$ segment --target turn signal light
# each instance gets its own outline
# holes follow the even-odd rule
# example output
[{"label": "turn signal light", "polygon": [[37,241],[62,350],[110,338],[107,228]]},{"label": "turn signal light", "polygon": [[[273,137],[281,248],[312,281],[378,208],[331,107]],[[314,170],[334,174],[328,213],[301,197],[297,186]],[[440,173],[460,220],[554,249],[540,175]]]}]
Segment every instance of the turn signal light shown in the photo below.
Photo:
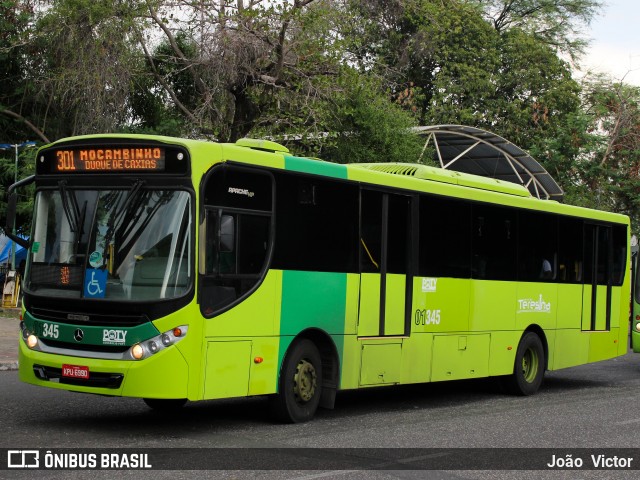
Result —
[{"label": "turn signal light", "polygon": [[182,325],[143,341],[132,346],[129,351],[131,358],[135,360],[140,360],[152,356],[173,345],[184,338],[188,331],[188,325]]}]

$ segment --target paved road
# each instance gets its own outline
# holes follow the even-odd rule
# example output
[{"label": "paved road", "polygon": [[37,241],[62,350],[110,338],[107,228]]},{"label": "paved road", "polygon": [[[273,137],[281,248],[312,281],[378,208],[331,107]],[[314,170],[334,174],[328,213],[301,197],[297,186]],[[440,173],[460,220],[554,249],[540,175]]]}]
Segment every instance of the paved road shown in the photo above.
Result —
[{"label": "paved road", "polygon": [[[487,381],[457,382],[339,393],[335,411],[322,410],[313,422],[300,425],[275,425],[266,414],[266,400],[261,398],[190,403],[178,414],[169,415],[152,412],[139,400],[85,395],[30,386],[19,382],[15,371],[0,372],[1,411],[0,420],[0,447],[11,448],[144,448],[271,447],[278,448],[307,447],[316,449],[361,447],[418,448],[583,448],[590,450],[601,448],[638,448],[640,436],[640,354],[630,354],[610,361],[549,373],[539,394],[531,397],[510,397],[497,392],[493,384]],[[427,478],[457,479],[466,478],[587,478],[635,478],[637,472],[603,471],[554,472],[513,471],[352,471],[283,470],[279,472],[215,472],[215,478],[375,478],[394,479]],[[207,472],[188,472],[182,468],[176,472],[157,472],[144,478],[202,478]],[[85,478],[87,472],[37,472],[40,478]],[[141,472],[115,472],[120,478],[140,478]],[[114,472],[95,472],[92,477],[113,478]]]}]

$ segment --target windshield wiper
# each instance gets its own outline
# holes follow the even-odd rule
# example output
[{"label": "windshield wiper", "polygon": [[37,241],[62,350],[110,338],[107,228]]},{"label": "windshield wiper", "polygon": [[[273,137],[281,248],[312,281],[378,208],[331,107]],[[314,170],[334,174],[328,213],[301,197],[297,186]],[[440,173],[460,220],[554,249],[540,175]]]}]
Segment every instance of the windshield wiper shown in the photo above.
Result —
[{"label": "windshield wiper", "polygon": [[81,226],[79,223],[80,211],[75,194],[69,191],[66,185],[66,181],[60,181],[59,186],[62,204],[67,220],[70,226],[71,231],[78,235],[78,231]]},{"label": "windshield wiper", "polygon": [[[132,186],[120,208],[116,210],[116,204],[113,208],[107,226],[107,232],[105,233],[104,242],[105,248],[103,252],[105,258],[111,241],[115,233],[116,225],[119,224],[121,219],[132,203],[136,199],[140,196],[141,190],[145,182],[142,180],[137,180]],[[117,203],[117,196],[114,203]]]}]

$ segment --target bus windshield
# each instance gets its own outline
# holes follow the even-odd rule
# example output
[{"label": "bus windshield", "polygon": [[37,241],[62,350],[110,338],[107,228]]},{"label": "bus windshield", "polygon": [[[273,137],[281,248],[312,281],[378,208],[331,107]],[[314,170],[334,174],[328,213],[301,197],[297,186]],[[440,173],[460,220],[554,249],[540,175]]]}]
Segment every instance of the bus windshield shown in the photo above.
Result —
[{"label": "bus windshield", "polygon": [[59,188],[39,191],[36,196],[32,241],[25,282],[25,288],[33,294],[75,298],[144,301],[179,297],[187,293],[192,282],[192,219],[190,195],[186,191],[147,189],[140,181],[127,190],[93,190],[70,189],[61,181]]}]

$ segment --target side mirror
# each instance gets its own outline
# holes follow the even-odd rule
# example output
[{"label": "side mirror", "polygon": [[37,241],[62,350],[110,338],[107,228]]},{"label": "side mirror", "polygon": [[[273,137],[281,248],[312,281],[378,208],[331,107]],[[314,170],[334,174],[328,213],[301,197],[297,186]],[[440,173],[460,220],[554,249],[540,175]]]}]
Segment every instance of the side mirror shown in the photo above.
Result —
[{"label": "side mirror", "polygon": [[19,245],[25,248],[29,248],[30,242],[14,234],[14,230],[17,208],[17,200],[18,198],[16,189],[30,184],[35,181],[35,176],[32,175],[10,186],[7,193],[8,194],[7,209],[7,216],[5,230],[5,235],[14,241]]},{"label": "side mirror", "polygon": [[229,215],[222,215],[220,219],[219,248],[219,252],[233,252],[235,248],[235,220],[233,216]]},{"label": "side mirror", "polygon": [[5,233],[7,237],[8,237],[19,245],[25,248],[29,248],[30,244],[28,240],[25,239],[14,234],[14,229],[16,217],[17,203],[17,199],[18,197],[17,192],[14,191],[8,195],[7,210],[7,216],[5,229]]}]

